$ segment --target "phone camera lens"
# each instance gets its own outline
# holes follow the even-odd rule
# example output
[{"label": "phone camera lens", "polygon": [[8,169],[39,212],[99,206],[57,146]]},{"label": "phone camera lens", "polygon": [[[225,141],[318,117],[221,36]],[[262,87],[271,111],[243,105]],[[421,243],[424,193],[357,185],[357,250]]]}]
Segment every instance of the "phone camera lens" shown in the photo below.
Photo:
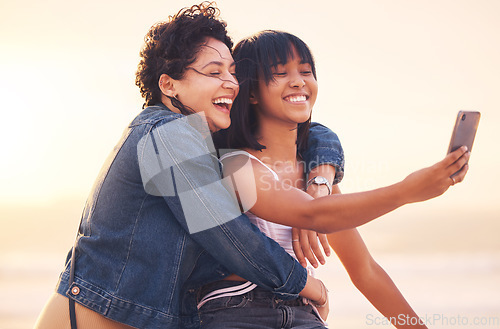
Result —
[{"label": "phone camera lens", "polygon": [[464,121],[465,121],[466,117],[466,114],[463,114],[461,120]]}]

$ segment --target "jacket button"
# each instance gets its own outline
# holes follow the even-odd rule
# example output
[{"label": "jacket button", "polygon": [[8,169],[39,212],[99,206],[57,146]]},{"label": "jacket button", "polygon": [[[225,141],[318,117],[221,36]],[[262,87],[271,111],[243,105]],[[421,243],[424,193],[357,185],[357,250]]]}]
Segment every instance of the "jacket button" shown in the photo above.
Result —
[{"label": "jacket button", "polygon": [[76,286],[71,289],[71,293],[74,295],[78,295],[80,292],[80,288]]}]

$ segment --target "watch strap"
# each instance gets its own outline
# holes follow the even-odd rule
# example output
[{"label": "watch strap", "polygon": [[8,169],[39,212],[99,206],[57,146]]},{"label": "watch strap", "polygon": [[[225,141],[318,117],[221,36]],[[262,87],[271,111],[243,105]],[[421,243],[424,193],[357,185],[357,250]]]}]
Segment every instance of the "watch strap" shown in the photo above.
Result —
[{"label": "watch strap", "polygon": [[[310,179],[309,179],[306,185],[306,190],[312,184],[320,185],[324,185],[327,186],[329,194],[330,196],[332,192],[332,185],[325,177],[321,176],[316,176]],[[318,183],[317,178],[322,178],[323,182],[319,182]]]}]

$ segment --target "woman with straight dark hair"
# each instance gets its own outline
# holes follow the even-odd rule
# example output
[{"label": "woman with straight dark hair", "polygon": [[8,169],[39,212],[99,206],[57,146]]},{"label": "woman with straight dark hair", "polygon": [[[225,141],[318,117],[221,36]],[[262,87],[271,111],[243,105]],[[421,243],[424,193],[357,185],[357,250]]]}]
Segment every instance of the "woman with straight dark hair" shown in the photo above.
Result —
[{"label": "woman with straight dark hair", "polygon": [[[393,324],[399,328],[408,327],[423,328],[427,327],[419,319],[385,271],[374,261],[355,227],[376,218],[405,204],[422,201],[441,195],[451,186],[463,180],[466,173],[469,154],[464,147],[448,155],[441,161],[430,167],[415,172],[396,184],[370,191],[342,195],[337,185],[330,185],[335,176],[334,168],[326,168],[322,176],[306,178],[302,156],[305,150],[312,109],[316,99],[318,89],[314,60],[306,44],[294,35],[277,31],[264,31],[239,42],[232,53],[236,62],[236,75],[240,83],[240,91],[231,113],[232,126],[218,133],[218,146],[222,148],[240,148],[222,155],[224,175],[234,179],[234,186],[242,207],[248,210],[247,214],[252,222],[267,235],[275,240],[293,256],[300,242],[291,227],[312,229],[324,233],[338,232],[328,236],[329,242],[341,260],[355,285],[378,310],[389,319],[398,319]],[[213,283],[201,289],[199,308],[203,328],[325,328],[320,317],[326,320],[328,303],[320,304],[299,298],[293,301],[281,301],[271,293],[256,286],[250,288],[239,275],[232,275],[233,282]],[[220,295],[221,290],[233,292]]]}]

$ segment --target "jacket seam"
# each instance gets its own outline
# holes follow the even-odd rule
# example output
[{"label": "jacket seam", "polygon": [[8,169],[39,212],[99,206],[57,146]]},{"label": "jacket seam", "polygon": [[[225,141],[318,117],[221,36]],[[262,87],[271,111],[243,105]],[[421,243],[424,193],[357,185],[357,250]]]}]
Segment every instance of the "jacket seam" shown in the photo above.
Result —
[{"label": "jacket seam", "polygon": [[132,230],[128,246],[127,255],[118,279],[116,283],[115,288],[114,290],[117,291],[121,281],[124,272],[126,267],[127,267],[130,256],[130,255],[132,248],[136,229],[138,224],[139,214],[141,213],[144,203],[148,196],[147,194],[143,199],[140,207],[135,218],[133,230]]},{"label": "jacket seam", "polygon": [[[105,173],[103,173],[104,177],[103,178],[100,182],[99,186],[96,186],[96,190],[98,191],[94,201],[91,206],[92,208],[89,214],[88,213],[88,218],[92,218],[96,207],[95,206],[98,202],[101,195],[102,189],[102,187],[106,179],[107,179],[112,166],[116,160],[117,156],[130,136],[134,128],[130,128],[127,132],[125,137],[121,143],[112,160],[107,167],[107,169]],[[91,228],[89,225],[89,230],[90,230],[89,234],[91,235]]]}]

